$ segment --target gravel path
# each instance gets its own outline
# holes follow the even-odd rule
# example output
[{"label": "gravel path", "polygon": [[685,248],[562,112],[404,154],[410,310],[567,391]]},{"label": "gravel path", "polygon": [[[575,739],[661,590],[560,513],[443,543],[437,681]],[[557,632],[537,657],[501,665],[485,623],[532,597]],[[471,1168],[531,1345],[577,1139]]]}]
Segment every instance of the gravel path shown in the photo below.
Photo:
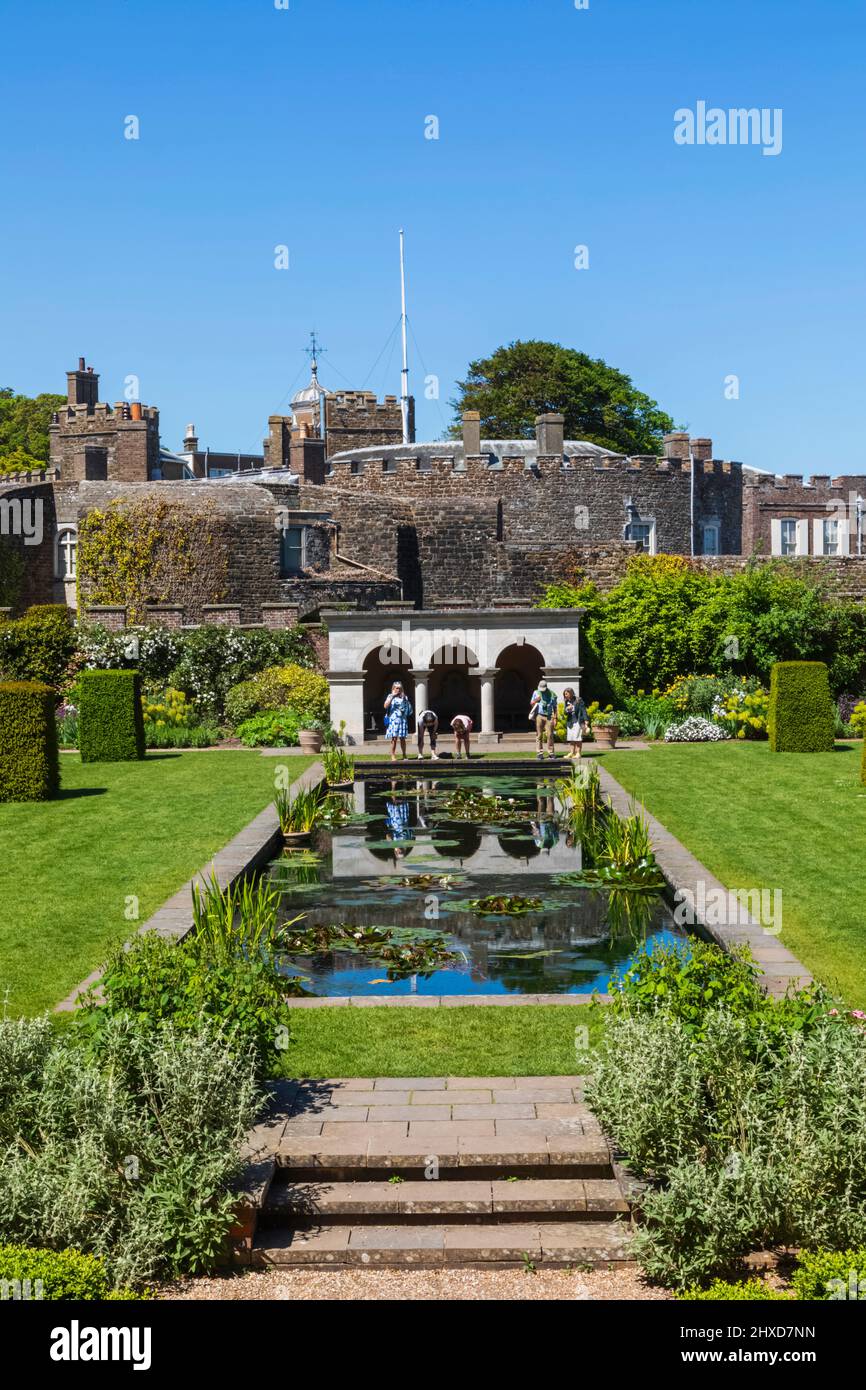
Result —
[{"label": "gravel path", "polygon": [[160,1297],[170,1300],[359,1301],[383,1300],[414,1301],[456,1301],[475,1300],[544,1301],[570,1299],[616,1301],[657,1300],[670,1298],[670,1293],[647,1285],[637,1269],[582,1272],[548,1268],[529,1275],[521,1269],[483,1270],[476,1269],[328,1270],[297,1270],[287,1271],[266,1270],[206,1279],[193,1279],[160,1288]]}]

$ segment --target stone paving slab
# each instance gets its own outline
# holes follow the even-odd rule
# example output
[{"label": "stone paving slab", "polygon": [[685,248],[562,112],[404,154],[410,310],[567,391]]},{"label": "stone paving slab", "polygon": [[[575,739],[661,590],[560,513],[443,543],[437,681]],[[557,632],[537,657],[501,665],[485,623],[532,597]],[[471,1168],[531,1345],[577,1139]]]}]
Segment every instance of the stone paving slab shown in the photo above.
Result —
[{"label": "stone paving slab", "polygon": [[583,1100],[584,1078],[574,1077],[425,1078],[339,1079],[282,1083],[281,1097],[291,1111],[289,1117],[271,1114],[263,1126],[257,1126],[258,1146],[279,1153],[283,1166],[322,1166],[343,1156],[348,1166],[393,1166],[392,1157],[407,1166],[415,1153],[425,1162],[430,1155],[467,1166],[496,1162],[503,1156],[517,1162],[522,1151],[532,1152],[531,1164],[602,1163],[609,1157],[598,1123]]},{"label": "stone paving slab", "polygon": [[523,1264],[527,1258],[533,1262],[560,1265],[577,1263],[604,1264],[629,1260],[627,1234],[612,1222],[594,1223],[507,1222],[500,1226],[466,1225],[407,1226],[391,1225],[361,1226],[341,1225],[296,1232],[262,1232],[250,1253],[253,1267],[314,1264],[377,1265],[387,1267],[476,1264]]},{"label": "stone paving slab", "polygon": [[491,994],[440,996],[427,995],[371,996],[324,996],[289,998],[285,1002],[288,1007],[299,1009],[346,1007],[360,1008],[369,1007],[398,1007],[403,1008],[438,1007],[506,1007],[539,1005],[584,1006],[597,999],[607,1003],[609,996],[605,994],[553,994],[495,995]]}]

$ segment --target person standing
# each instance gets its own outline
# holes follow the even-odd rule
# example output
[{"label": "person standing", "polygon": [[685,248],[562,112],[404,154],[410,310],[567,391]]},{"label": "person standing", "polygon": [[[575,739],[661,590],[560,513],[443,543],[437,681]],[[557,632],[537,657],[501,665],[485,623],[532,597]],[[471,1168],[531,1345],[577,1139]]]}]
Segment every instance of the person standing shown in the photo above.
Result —
[{"label": "person standing", "polygon": [[563,701],[566,719],[566,739],[571,750],[565,757],[572,759],[580,759],[582,754],[582,742],[588,727],[588,713],[584,702],[570,686],[563,691]]},{"label": "person standing", "polygon": [[424,754],[425,733],[429,738],[432,758],[438,761],[437,745],[439,721],[435,712],[428,709],[419,712],[416,719],[416,727],[418,747],[418,758],[422,759]]},{"label": "person standing", "polygon": [[465,751],[466,759],[470,759],[470,735],[473,725],[472,719],[467,715],[456,715],[452,720],[450,726],[455,734],[456,744],[456,751],[455,756],[458,761],[461,757],[461,751]]},{"label": "person standing", "polygon": [[555,758],[555,733],[558,699],[554,691],[550,689],[546,680],[542,679],[532,694],[528,720],[535,723],[536,737],[537,759],[543,760],[545,746],[550,757]]},{"label": "person standing", "polygon": [[412,713],[412,705],[405,693],[401,682],[393,682],[391,693],[385,698],[384,707],[388,717],[388,734],[391,740],[391,760],[396,761],[396,747],[399,739],[401,749],[401,757],[406,758],[406,738],[408,730],[408,720]]}]

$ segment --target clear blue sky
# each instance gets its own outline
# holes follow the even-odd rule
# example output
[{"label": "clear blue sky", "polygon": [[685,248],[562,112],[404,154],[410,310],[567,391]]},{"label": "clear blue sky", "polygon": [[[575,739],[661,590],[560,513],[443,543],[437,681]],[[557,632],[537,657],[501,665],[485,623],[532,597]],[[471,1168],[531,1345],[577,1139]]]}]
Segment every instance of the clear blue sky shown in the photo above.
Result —
[{"label": "clear blue sky", "polygon": [[[852,0],[594,0],[582,11],[570,0],[291,0],[287,11],[268,0],[89,0],[85,6],[50,1],[6,8],[3,24],[0,383],[28,393],[63,389],[64,374],[82,352],[102,375],[102,398],[118,400],[128,373],[140,376],[142,400],[161,407],[163,442],[177,448],[188,419],[211,448],[258,448],[268,420],[307,373],[302,349],[313,327],[328,350],[320,365],[324,384],[399,391],[399,343],[370,370],[398,320],[397,228],[405,226],[419,438],[439,437],[451,418],[447,401],[469,361],[516,337],[551,338],[604,358],[627,374],[694,434],[713,436],[716,454],[784,472],[864,472],[864,113],[862,72],[866,9]],[[768,158],[756,147],[677,146],[673,112],[701,100],[711,106],[783,108],[783,153]],[[422,400],[425,371],[441,378],[441,402]],[[290,246],[290,270],[274,270],[274,246]],[[575,245],[589,246],[590,269],[574,270]],[[140,140],[123,139],[128,114],[140,118]],[[727,375],[740,377],[740,400],[724,399]],[[423,138],[427,115],[440,118],[439,141]]]}]

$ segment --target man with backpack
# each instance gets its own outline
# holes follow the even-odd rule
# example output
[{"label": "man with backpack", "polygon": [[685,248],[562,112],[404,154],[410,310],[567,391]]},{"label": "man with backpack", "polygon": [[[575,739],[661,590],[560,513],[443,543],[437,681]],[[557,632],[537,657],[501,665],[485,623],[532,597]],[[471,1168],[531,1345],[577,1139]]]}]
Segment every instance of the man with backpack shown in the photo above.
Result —
[{"label": "man with backpack", "polygon": [[558,699],[554,691],[550,689],[546,680],[541,679],[532,694],[529,715],[530,722],[535,722],[536,736],[537,760],[543,760],[545,747],[551,759],[555,757],[555,732],[557,715]]}]

